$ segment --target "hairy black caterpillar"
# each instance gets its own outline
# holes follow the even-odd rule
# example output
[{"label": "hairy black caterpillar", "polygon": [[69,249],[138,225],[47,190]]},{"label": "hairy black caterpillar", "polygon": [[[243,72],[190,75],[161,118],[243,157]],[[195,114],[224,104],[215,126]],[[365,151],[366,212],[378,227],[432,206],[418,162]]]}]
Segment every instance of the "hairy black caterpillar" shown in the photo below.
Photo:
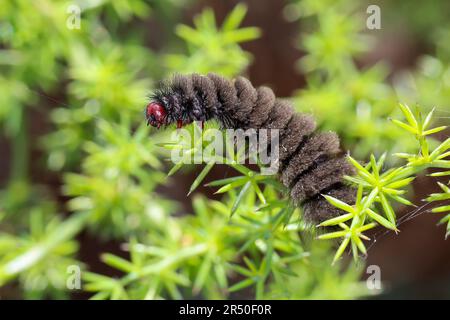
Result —
[{"label": "hairy black caterpillar", "polygon": [[281,182],[291,190],[290,195],[296,204],[303,206],[305,218],[310,221],[319,222],[340,214],[340,210],[330,204],[320,194],[327,194],[349,203],[354,203],[356,190],[344,184],[342,176],[355,174],[352,165],[348,163],[344,153],[340,149],[338,136],[333,132],[315,132],[316,125],[312,116],[305,114],[295,113],[290,103],[276,98],[272,90],[267,87],[254,88],[249,80],[239,77],[232,81],[215,74],[202,75],[192,74],[188,75],[176,75],[168,82],[162,85],[151,97],[152,101],[146,107],[146,119],[148,124],[157,127],[174,123],[179,127],[186,123],[216,119],[226,128],[280,129],[280,146],[279,150],[280,170],[279,177]]}]

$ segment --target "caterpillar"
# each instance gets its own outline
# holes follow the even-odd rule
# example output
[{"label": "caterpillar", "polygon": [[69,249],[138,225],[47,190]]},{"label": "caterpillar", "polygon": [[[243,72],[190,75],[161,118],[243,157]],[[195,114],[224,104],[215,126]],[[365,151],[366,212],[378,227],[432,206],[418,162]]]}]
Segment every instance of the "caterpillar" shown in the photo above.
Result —
[{"label": "caterpillar", "polygon": [[322,194],[327,194],[340,199],[347,203],[355,203],[355,190],[344,183],[343,175],[351,175],[355,173],[352,165],[347,161],[345,153],[341,151],[339,139],[335,132],[316,132],[316,122],[310,114],[296,113],[289,102],[276,98],[270,87],[262,86],[255,89],[249,80],[243,77],[238,77],[233,81],[213,73],[204,76],[196,74],[178,75],[162,84],[151,96],[151,102],[145,107],[146,124],[159,128],[163,125],[176,123],[178,128],[194,121],[207,121],[215,118],[223,128],[238,129],[279,129],[279,179],[290,191],[290,196],[296,205],[302,206],[305,219],[312,222],[320,222],[340,214],[340,210],[328,203]]}]

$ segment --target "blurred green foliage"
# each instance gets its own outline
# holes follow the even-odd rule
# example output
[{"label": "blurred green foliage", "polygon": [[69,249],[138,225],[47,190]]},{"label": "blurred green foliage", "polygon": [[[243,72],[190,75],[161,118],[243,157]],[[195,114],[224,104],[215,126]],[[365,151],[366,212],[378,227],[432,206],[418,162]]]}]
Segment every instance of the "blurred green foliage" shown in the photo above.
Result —
[{"label": "blurred green foliage", "polygon": [[[212,182],[224,195],[222,201],[193,196],[194,213],[184,212],[176,201],[160,194],[158,187],[173,184],[175,177],[166,178],[165,151],[156,144],[168,141],[168,132],[156,132],[146,127],[142,117],[142,108],[155,82],[176,72],[215,72],[231,77],[245,72],[253,57],[238,44],[259,38],[262,31],[255,27],[240,27],[247,11],[246,6],[239,3],[219,26],[211,9],[205,9],[193,19],[193,26],[179,24],[182,10],[191,1],[181,0],[123,1],[101,0],[95,1],[3,0],[0,15],[0,122],[2,132],[11,146],[9,179],[0,191],[0,287],[18,286],[21,298],[69,298],[72,293],[66,286],[69,266],[79,266],[83,271],[83,289],[99,299],[212,298],[245,297],[286,299],[335,298],[357,298],[369,293],[359,280],[362,267],[355,264],[330,267],[334,252],[329,243],[315,241],[315,230],[303,223],[300,210],[290,206],[283,189],[272,177],[261,178],[257,172],[241,166],[232,165],[241,175],[232,179]],[[289,19],[299,19],[303,29],[299,39],[306,56],[298,63],[309,83],[293,97],[300,110],[313,111],[324,128],[337,130],[356,157],[394,150],[410,151],[408,134],[386,121],[395,114],[396,99],[415,99],[426,107],[448,108],[450,85],[448,80],[450,51],[444,40],[448,33],[439,28],[427,35],[436,52],[421,59],[419,67],[406,73],[392,85],[387,80],[390,66],[378,64],[361,70],[354,61],[374,45],[364,30],[364,20],[357,1],[291,1],[287,10]],[[121,273],[122,277],[111,277],[93,272],[81,257],[77,234],[88,232],[99,241],[112,240],[123,243],[121,256],[105,252],[100,256],[103,262]],[[160,33],[164,35],[158,51],[145,45],[148,39]],[[71,28],[69,22],[77,17],[72,5],[80,9],[80,28]],[[45,159],[31,158],[30,147],[45,151]],[[192,192],[202,183],[210,166],[193,181]],[[34,135],[30,133],[35,122],[37,127],[52,127],[43,134]],[[49,180],[36,181],[30,176],[29,166]],[[163,30],[149,29],[149,20],[164,26]],[[448,190],[443,188],[444,193],[432,199],[445,198]]]},{"label": "blurred green foliage", "polygon": [[[395,74],[393,86],[387,76],[392,76],[391,66],[385,60],[362,69],[358,67],[358,62],[364,54],[377,47],[383,46],[384,30],[389,22],[385,17],[386,12],[395,12],[395,16],[409,16],[409,10],[402,4],[381,6],[382,30],[371,31],[366,29],[366,20],[368,16],[359,2],[349,0],[329,1],[299,0],[290,3],[286,11],[287,19],[299,20],[303,30],[299,38],[299,48],[305,52],[305,56],[300,59],[298,66],[306,75],[308,85],[299,91],[294,100],[299,110],[311,112],[316,115],[324,128],[334,130],[338,132],[355,157],[360,158],[365,157],[370,153],[381,154],[387,151],[414,150],[415,144],[398,128],[388,124],[389,117],[399,116],[396,106],[399,101],[411,104],[420,104],[423,112],[430,111],[432,106],[437,108],[440,115],[443,110],[450,110],[448,97],[449,83],[443,79],[450,57],[449,52],[441,49],[447,41],[442,27],[427,16],[428,11],[437,11],[426,4],[422,5],[418,3],[415,11],[427,17],[429,32],[427,36],[433,39],[434,50],[440,56],[436,57],[427,56],[420,59],[418,68],[410,71]],[[441,6],[447,6],[443,1],[435,1]],[[414,24],[416,20],[408,19],[407,24]]]}]

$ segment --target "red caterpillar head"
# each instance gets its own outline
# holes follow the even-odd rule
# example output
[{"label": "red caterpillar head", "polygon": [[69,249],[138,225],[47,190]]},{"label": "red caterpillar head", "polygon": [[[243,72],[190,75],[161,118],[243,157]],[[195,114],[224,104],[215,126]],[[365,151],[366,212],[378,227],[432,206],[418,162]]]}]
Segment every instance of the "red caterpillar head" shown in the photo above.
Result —
[{"label": "red caterpillar head", "polygon": [[156,102],[151,102],[147,105],[145,113],[146,117],[147,125],[151,125],[158,128],[163,124],[164,124],[166,117],[166,111],[164,107],[160,104]]}]

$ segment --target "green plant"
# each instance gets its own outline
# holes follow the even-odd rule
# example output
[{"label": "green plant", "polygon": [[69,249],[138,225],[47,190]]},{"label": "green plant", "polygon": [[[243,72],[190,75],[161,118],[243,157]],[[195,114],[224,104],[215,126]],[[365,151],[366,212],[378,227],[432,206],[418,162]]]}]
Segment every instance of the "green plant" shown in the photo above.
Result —
[{"label": "green plant", "polygon": [[166,64],[170,70],[175,70],[180,73],[185,73],[196,72],[204,74],[212,70],[226,76],[231,76],[235,75],[237,71],[243,70],[249,63],[251,56],[240,49],[239,43],[255,39],[260,36],[260,30],[255,27],[239,28],[247,10],[244,4],[238,4],[230,14],[228,15],[220,28],[217,27],[214,14],[211,9],[206,9],[203,13],[194,19],[194,23],[195,29],[185,25],[178,25],[176,29],[176,34],[186,42],[188,49],[188,54],[168,54],[165,58]]},{"label": "green plant", "polygon": [[[160,154],[153,142],[159,135],[149,130],[141,120],[141,109],[153,81],[165,73],[179,71],[173,63],[185,59],[193,69],[219,70],[230,75],[240,73],[249,63],[250,55],[242,50],[237,44],[258,37],[257,28],[238,28],[246,12],[245,5],[237,6],[220,30],[216,28],[211,10],[207,10],[196,19],[196,29],[179,25],[180,34],[189,46],[189,53],[176,56],[155,52],[137,43],[143,43],[142,34],[130,33],[125,37],[119,36],[118,27],[137,16],[144,18],[160,11],[169,23],[176,24],[176,11],[182,1],[125,2],[105,1],[85,7],[80,4],[81,14],[80,30],[66,28],[67,3],[42,0],[31,4],[25,1],[7,2],[1,13],[0,87],[1,96],[0,121],[13,146],[11,182],[0,193],[2,213],[0,275],[0,286],[18,280],[27,297],[66,297],[69,292],[65,287],[66,267],[70,265],[84,266],[75,258],[79,251],[76,236],[81,230],[88,229],[106,239],[125,239],[133,236],[139,238],[151,230],[157,230],[161,215],[168,216],[177,206],[176,202],[162,197],[154,189],[165,180]],[[67,198],[63,203],[73,214],[66,219],[56,212],[63,210],[51,195],[50,190],[34,184],[28,177],[30,138],[27,125],[31,120],[30,110],[41,116],[48,113],[55,129],[40,140],[40,145],[47,150],[47,164],[52,171],[64,176],[62,191]],[[230,55],[235,58],[228,61],[218,56],[218,43],[226,56]],[[186,31],[199,36],[195,39],[185,35]],[[159,64],[159,60],[168,61],[163,69]],[[202,64],[192,64],[199,57]]]},{"label": "green plant", "polygon": [[[299,20],[303,31],[298,38],[299,48],[306,53],[298,62],[298,68],[306,76],[307,85],[296,92],[293,100],[299,111],[313,112],[322,127],[338,132],[344,143],[356,158],[365,158],[372,153],[377,154],[416,150],[413,141],[405,136],[399,127],[389,126],[388,119],[400,116],[395,107],[399,100],[408,103],[420,103],[423,112],[430,111],[430,106],[437,106],[439,111],[448,109],[448,86],[442,78],[448,67],[449,56],[440,48],[445,41],[438,25],[433,25],[432,33],[439,41],[433,41],[439,57],[425,56],[419,59],[418,67],[396,74],[392,86],[386,78],[392,73],[391,67],[383,60],[362,68],[358,68],[358,62],[365,53],[377,47],[377,41],[384,40],[382,31],[367,32],[365,24],[366,14],[363,5],[350,0],[332,1],[292,0],[285,12],[288,19]],[[399,12],[399,8],[382,10],[384,11]],[[408,19],[408,25],[416,23],[414,19]],[[395,4],[383,4],[383,8],[388,5],[395,8]],[[424,4],[424,10],[432,10]],[[388,161],[395,160],[388,157]]]},{"label": "green plant", "polygon": [[[0,124],[3,140],[9,144],[10,154],[2,152],[2,165],[10,163],[9,172],[3,172],[0,193],[0,276],[1,298],[70,298],[73,292],[66,287],[68,266],[80,266],[83,276],[83,290],[93,293],[94,299],[217,298],[252,297],[270,299],[359,298],[370,293],[360,279],[361,265],[340,263],[330,268],[334,253],[332,242],[317,241],[316,229],[304,223],[301,210],[292,206],[277,180],[241,165],[216,166],[235,172],[237,176],[208,182],[219,192],[215,201],[196,194],[215,164],[207,163],[190,188],[193,210],[186,209],[175,200],[161,194],[160,190],[169,187],[188,169],[176,166],[166,175],[165,151],[159,145],[180,148],[178,140],[168,144],[167,133],[156,132],[143,125],[142,109],[155,82],[176,72],[215,72],[232,77],[246,72],[252,60],[251,54],[240,47],[241,43],[258,38],[263,33],[256,27],[239,27],[248,9],[242,4],[237,5],[219,26],[211,9],[205,9],[194,20],[193,26],[180,25],[183,9],[194,0],[86,1],[15,0],[2,2],[0,13]],[[448,141],[436,148],[424,135],[429,129],[409,124],[408,130],[387,125],[389,116],[396,117],[394,101],[419,101],[422,106],[437,105],[436,114],[447,108],[449,55],[446,26],[439,22],[423,36],[431,51],[409,73],[408,81],[385,81],[393,70],[382,63],[360,70],[354,61],[372,47],[357,11],[359,3],[349,0],[295,1],[288,12],[302,12],[300,41],[306,57],[298,64],[307,77],[307,86],[296,92],[294,98],[299,110],[314,111],[323,128],[337,130],[354,157],[362,160],[367,154],[399,150],[411,153],[412,140],[406,132],[419,132],[421,151],[418,155],[405,155],[404,171],[391,171],[397,179],[374,196],[371,182],[388,177],[382,169],[383,157],[364,166],[354,183],[360,183],[360,206],[368,206],[365,212],[358,208],[367,221],[354,223],[358,234],[347,241],[360,248],[364,229],[376,222],[391,229],[396,228],[395,202],[410,204],[403,194],[405,184],[419,171],[432,165],[447,166]],[[100,251],[100,259],[121,274],[118,278],[96,273],[93,261],[85,259],[86,245]],[[80,29],[67,29],[68,5],[79,5],[81,12]],[[104,241],[122,244],[120,252],[108,253],[96,248]],[[448,199],[448,187],[441,185],[443,193],[430,195],[429,201]],[[340,225],[356,221],[352,208],[344,218]],[[200,146],[181,146],[187,155]],[[448,206],[439,204],[433,211],[448,212]],[[345,210],[350,206],[332,200]],[[441,222],[450,221],[448,213]]]},{"label": "green plant", "polygon": [[[265,192],[267,197],[272,193],[270,200],[273,206],[254,212],[255,193],[247,193],[241,204],[239,211],[230,221],[230,210],[235,200],[231,192],[231,199],[225,202],[211,201],[196,197],[194,201],[195,215],[176,218],[162,218],[160,231],[149,235],[145,243],[137,243],[133,240],[124,248],[130,252],[130,261],[114,255],[106,254],[101,257],[105,263],[123,272],[123,276],[117,279],[90,273],[85,274],[86,290],[96,292],[93,298],[139,299],[195,297],[199,295],[217,298],[233,297],[233,293],[252,287],[256,298],[334,298],[353,297],[368,293],[363,285],[357,285],[358,269],[349,269],[343,277],[337,275],[339,269],[328,269],[323,267],[323,261],[315,260],[328,256],[328,249],[315,243],[303,243],[299,235],[306,230],[296,218],[283,223],[290,210],[277,207],[273,192],[269,186]],[[285,287],[285,283],[296,280],[304,286]],[[307,273],[309,286],[303,280]],[[323,272],[319,272],[318,265],[322,265]],[[359,290],[344,290],[350,287]],[[324,290],[332,286],[332,291]]]},{"label": "green plant", "polygon": [[[420,146],[417,154],[399,153],[394,155],[406,160],[406,164],[392,168],[384,172],[381,171],[387,154],[383,154],[378,161],[372,154],[369,164],[363,166],[351,157],[348,157],[358,171],[355,177],[346,177],[349,181],[357,186],[358,190],[356,204],[350,205],[330,196],[324,196],[332,205],[343,210],[348,213],[323,222],[318,226],[339,226],[342,230],[320,235],[319,239],[343,238],[342,242],[334,257],[334,261],[341,257],[346,248],[350,243],[355,260],[358,255],[358,249],[361,253],[366,254],[366,248],[362,240],[370,240],[363,233],[379,224],[386,228],[397,231],[396,215],[392,203],[399,203],[409,205],[413,205],[410,201],[401,196],[407,192],[403,189],[410,184],[418,174],[429,168],[450,169],[450,160],[445,160],[450,154],[450,137],[444,141],[433,150],[430,150],[427,136],[444,130],[446,126],[430,128],[434,109],[423,120],[419,110],[414,114],[408,106],[400,104],[400,108],[408,123],[393,119],[392,122],[414,136]],[[446,200],[446,194],[439,195],[435,194],[426,199],[429,201]],[[433,210],[438,212],[447,211],[448,205]],[[444,188],[444,192],[448,191],[445,186],[441,184]],[[443,222],[448,220],[444,217]]]},{"label": "green plant", "polygon": [[[436,201],[442,201],[449,200],[450,198],[450,188],[442,183],[438,183],[443,192],[441,193],[434,193],[429,196],[426,200],[429,202]],[[449,213],[440,220],[440,224],[447,223],[447,229],[445,237],[447,238],[450,234],[450,213]],[[450,205],[442,205],[432,209],[432,212],[438,213],[449,212],[450,208]],[[446,172],[442,172],[433,174],[431,175],[437,176],[448,175],[449,173],[447,170]]]}]

